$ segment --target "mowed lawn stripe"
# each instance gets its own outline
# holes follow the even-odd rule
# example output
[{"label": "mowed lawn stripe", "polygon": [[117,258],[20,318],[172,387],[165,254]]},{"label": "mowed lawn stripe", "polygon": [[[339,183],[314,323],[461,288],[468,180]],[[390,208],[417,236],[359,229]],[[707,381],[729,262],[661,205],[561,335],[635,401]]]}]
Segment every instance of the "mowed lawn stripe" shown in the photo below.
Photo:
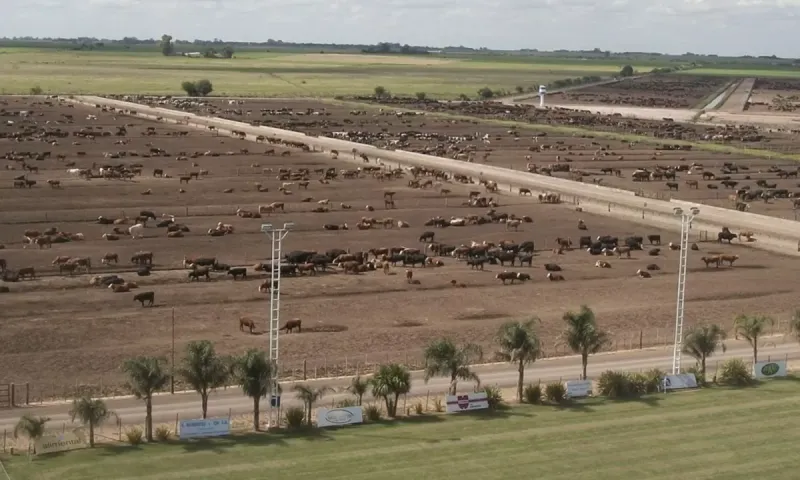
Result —
[{"label": "mowed lawn stripe", "polygon": [[99,478],[111,470],[118,479],[250,478],[268,471],[270,478],[371,478],[378,474],[385,479],[430,476],[450,478],[479,475],[484,478],[511,478],[528,475],[551,479],[569,479],[590,475],[592,479],[751,478],[769,468],[770,479],[791,478],[792,446],[800,435],[800,382],[775,380],[752,389],[722,389],[658,396],[639,401],[617,402],[592,399],[573,407],[521,406],[498,416],[443,416],[392,425],[372,425],[320,432],[310,437],[268,435],[225,438],[198,443],[144,446],[139,449],[105,448],[40,459],[29,465],[21,456],[14,459],[8,467],[13,479],[58,479]]}]

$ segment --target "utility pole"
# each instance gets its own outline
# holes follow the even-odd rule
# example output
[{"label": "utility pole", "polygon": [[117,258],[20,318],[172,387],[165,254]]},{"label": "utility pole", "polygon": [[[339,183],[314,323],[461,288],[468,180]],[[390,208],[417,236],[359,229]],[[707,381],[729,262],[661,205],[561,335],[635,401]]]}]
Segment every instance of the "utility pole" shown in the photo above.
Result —
[{"label": "utility pole", "polygon": [[175,311],[172,307],[172,339],[171,356],[170,393],[173,394],[175,393],[174,383],[175,371]]}]

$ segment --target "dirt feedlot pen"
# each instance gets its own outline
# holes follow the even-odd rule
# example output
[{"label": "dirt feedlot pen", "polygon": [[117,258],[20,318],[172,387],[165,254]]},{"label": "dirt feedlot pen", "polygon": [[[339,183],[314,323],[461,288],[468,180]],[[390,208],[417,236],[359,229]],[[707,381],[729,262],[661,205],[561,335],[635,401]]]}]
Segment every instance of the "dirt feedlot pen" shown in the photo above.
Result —
[{"label": "dirt feedlot pen", "polygon": [[[283,318],[303,320],[303,331],[283,336],[281,358],[286,369],[319,366],[333,373],[348,365],[398,360],[418,363],[420,349],[432,338],[448,335],[456,340],[489,344],[500,323],[537,314],[543,318],[541,333],[547,354],[553,354],[562,312],[587,302],[615,336],[616,346],[630,346],[644,332],[644,345],[662,340],[673,317],[676,253],[663,246],[656,257],[639,250],[629,259],[610,258],[611,269],[594,267],[597,258],[577,249],[554,255],[556,237],[577,239],[582,235],[660,235],[665,246],[679,235],[499,192],[497,212],[532,219],[515,230],[495,222],[440,229],[423,225],[433,217],[485,215],[487,209],[461,206],[473,186],[443,183],[439,190],[408,188],[409,177],[382,182],[368,175],[320,183],[313,174],[307,190],[283,185],[293,180],[278,180],[280,168],[352,170],[352,164],[282,146],[260,145],[76,106],[33,104],[34,99],[8,99],[5,110],[36,110],[34,128],[60,128],[69,134],[52,142],[0,140],[0,151],[52,152],[42,160],[27,159],[40,173],[25,173],[38,181],[32,188],[12,188],[13,178],[22,174],[20,160],[3,161],[15,170],[0,170],[0,242],[6,247],[0,254],[12,270],[34,267],[36,279],[2,283],[11,291],[3,295],[4,317],[0,356],[7,382],[32,382],[33,396],[90,389],[115,392],[124,381],[117,366],[135,355],[169,355],[171,348],[170,310],[175,307],[177,351],[190,340],[212,339],[222,353],[241,352],[250,347],[263,347],[265,338],[239,330],[239,318],[254,318],[258,332],[263,332],[267,296],[258,290],[266,275],[252,266],[267,259],[262,223],[294,222],[296,226],[284,250],[343,250],[357,252],[390,247],[423,247],[418,237],[432,229],[436,243],[455,246],[472,242],[536,242],[532,266],[485,265],[481,272],[450,256],[436,256],[445,266],[409,267],[419,284],[408,283],[400,263],[386,275],[382,271],[348,274],[333,266],[325,273],[286,276],[282,290]],[[687,319],[725,319],[759,305],[775,315],[790,310],[797,295],[788,259],[733,245],[702,245],[699,254],[690,254]],[[210,275],[211,281],[189,281],[183,257],[213,256],[229,266],[247,266],[247,278],[235,280],[223,270]],[[143,209],[155,212],[158,223],[170,215],[188,230],[180,237],[167,237],[167,228],[148,223],[142,239],[120,233],[118,241],[102,239],[115,228],[127,228]],[[113,273],[155,294],[155,308],[143,308],[131,299],[137,290],[122,294],[88,284],[93,276]],[[141,163],[143,173],[129,180],[75,177],[68,168],[91,169],[92,165]],[[25,231],[51,229],[81,235],[85,239],[52,244],[52,248],[25,247],[21,244]],[[60,274],[54,260],[58,256],[92,258],[91,273]],[[742,256],[735,266],[705,269],[698,256],[725,252]],[[140,250],[154,253],[151,275],[139,277],[129,259]],[[364,216],[406,222],[410,227],[357,229]],[[251,211],[281,201],[286,209],[253,219],[234,215],[238,208]],[[505,286],[495,277],[506,269],[531,274],[531,282]],[[565,282],[547,282],[544,263],[559,263]],[[635,272],[652,263],[662,268],[649,279],[638,278]],[[193,170],[210,172],[181,185],[178,177]],[[103,152],[138,151],[140,157],[106,158]],[[395,191],[395,209],[383,209],[385,191]],[[99,215],[114,220],[130,217],[127,225],[96,223]],[[91,139],[72,134],[90,126],[100,134]],[[100,261],[108,253],[118,253],[119,264],[103,265]],[[231,226],[234,234],[208,235],[221,224]],[[7,135],[20,128],[0,125],[0,132]],[[170,154],[142,156],[154,147]],[[628,292],[624,305],[611,292]],[[330,212],[314,213],[326,199]],[[60,188],[50,188],[46,179],[61,180]],[[346,225],[349,229],[328,230],[324,225]],[[162,169],[165,176],[153,177],[154,169]],[[583,220],[588,230],[578,230],[578,220]],[[114,135],[125,124],[127,135]]]}]

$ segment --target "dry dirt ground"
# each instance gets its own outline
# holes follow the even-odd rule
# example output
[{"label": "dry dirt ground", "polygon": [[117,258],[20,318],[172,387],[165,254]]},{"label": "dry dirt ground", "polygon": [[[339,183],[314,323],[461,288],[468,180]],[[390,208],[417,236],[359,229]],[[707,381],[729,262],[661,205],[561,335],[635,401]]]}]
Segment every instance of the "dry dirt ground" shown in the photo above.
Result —
[{"label": "dry dirt ground", "polygon": [[[531,131],[510,132],[508,127],[479,123],[472,120],[453,120],[424,115],[407,115],[399,117],[389,108],[382,110],[362,110],[310,101],[275,101],[243,100],[241,104],[229,105],[223,100],[209,100],[201,107],[184,105],[185,109],[200,113],[217,114],[234,120],[328,136],[346,132],[338,137],[369,144],[451,157],[458,153],[447,144],[455,144],[461,150],[475,149],[474,162],[525,171],[529,162],[543,168],[555,164],[568,165],[572,172],[552,173],[561,178],[576,178],[575,170],[584,172],[583,181],[640,192],[644,196],[666,199],[673,197],[684,200],[701,202],[724,208],[734,208],[737,201],[730,198],[739,188],[763,189],[755,183],[762,180],[778,189],[785,189],[800,196],[800,185],[796,173],[786,178],[779,178],[777,173],[768,171],[772,167],[795,173],[799,167],[792,161],[701,151],[664,150],[650,144],[553,133],[534,137]],[[762,201],[750,202],[750,212],[795,220],[794,198],[776,198],[767,203]],[[632,173],[641,168],[653,169],[658,165],[668,167],[688,167],[695,164],[704,168],[679,173],[676,180],[633,182]],[[726,162],[742,167],[739,173],[723,174],[721,169]],[[720,183],[727,177],[737,184],[732,189]],[[601,169],[619,170],[621,175],[603,174]],[[677,189],[668,187],[667,182],[677,182]],[[714,177],[703,177],[703,172],[713,173]],[[697,188],[693,187],[692,180],[697,180]]]},{"label": "dry dirt ground", "polygon": [[[609,258],[611,269],[594,268],[595,258],[577,249],[558,256],[550,251],[557,236],[577,239],[581,234],[619,236],[661,234],[665,243],[678,240],[676,234],[576,212],[567,205],[548,205],[514,195],[497,195],[499,211],[533,217],[516,232],[497,224],[437,229],[422,226],[429,217],[482,214],[486,211],[461,206],[469,187],[449,183],[449,199],[434,189],[409,189],[406,178],[382,183],[369,176],[322,185],[312,176],[310,188],[283,195],[275,172],[280,168],[353,168],[358,165],[332,160],[329,156],[292,150],[289,157],[264,155],[269,146],[193,131],[185,136],[173,135],[178,129],[81,107],[33,105],[30,100],[8,97],[0,123],[0,137],[25,129],[61,129],[71,135],[49,141],[0,139],[0,156],[12,152],[51,152],[49,159],[27,161],[40,169],[26,177],[38,181],[32,188],[12,188],[12,178],[22,174],[21,162],[5,160],[0,175],[0,255],[11,269],[35,267],[37,279],[0,284],[11,291],[0,295],[0,364],[4,366],[0,382],[31,382],[34,395],[60,394],[81,383],[114,392],[124,379],[118,368],[123,360],[138,355],[168,355],[171,350],[171,315],[174,308],[176,348],[179,354],[188,340],[211,339],[224,354],[267,345],[267,336],[239,332],[238,318],[252,317],[263,331],[268,310],[267,297],[256,290],[263,275],[248,267],[248,279],[235,281],[223,273],[213,275],[211,282],[190,282],[181,264],[184,255],[210,255],[229,265],[250,265],[269,256],[268,241],[260,231],[262,221],[293,222],[297,225],[286,241],[284,251],[339,248],[355,250],[392,246],[418,246],[421,232],[435,229],[436,241],[457,244],[473,241],[534,240],[538,246],[532,267],[514,267],[533,276],[526,284],[502,286],[494,276],[504,268],[492,265],[478,272],[451,258],[442,258],[444,267],[413,268],[419,286],[406,283],[403,268],[347,276],[335,268],[315,276],[285,277],[282,290],[283,319],[302,319],[305,331],[282,336],[281,345],[284,368],[299,369],[304,359],[321,374],[343,373],[343,365],[390,359],[418,363],[420,349],[431,339],[444,335],[489,346],[498,327],[504,321],[539,315],[546,354],[553,355],[562,313],[586,303],[594,309],[602,326],[610,330],[620,348],[644,331],[644,344],[653,343],[657,330],[663,339],[673,318],[677,253],[663,247],[658,257],[635,251],[631,259]],[[701,243],[691,259],[686,313],[691,323],[713,321],[727,325],[736,314],[754,312],[782,316],[792,308],[798,293],[794,261],[732,244]],[[132,300],[134,293],[116,293],[89,285],[90,275],[61,276],[50,264],[59,255],[92,257],[92,274],[114,271],[156,294],[156,308],[143,308]],[[165,229],[148,226],[144,239],[103,240],[100,236],[113,228],[93,222],[99,214],[111,218],[136,215],[141,208],[174,215],[191,230],[184,238],[166,238]],[[79,168],[122,163],[142,163],[143,175],[130,180],[80,179],[67,173],[68,162]],[[23,248],[23,231],[52,227],[86,236],[84,241],[55,244],[51,249]],[[363,215],[407,221],[410,229],[323,231],[323,223],[354,225]],[[286,212],[259,219],[240,219],[233,214],[237,207],[251,208],[274,201],[286,201]],[[155,271],[151,277],[136,277],[128,258],[141,249],[155,253]],[[718,252],[741,255],[735,266],[706,269],[698,257]],[[167,157],[106,159],[103,152],[144,152],[156,147],[170,152]],[[180,186],[176,175],[194,169],[208,169],[210,175]],[[562,265],[565,282],[547,282],[543,263]],[[219,222],[232,223],[236,233],[218,238],[203,234]],[[90,140],[72,136],[72,132],[89,127],[113,133]],[[396,191],[397,208],[387,212],[381,207],[385,189]],[[662,268],[649,279],[637,278],[634,272],[653,262]],[[329,199],[334,210],[329,213],[310,213],[318,199]],[[224,154],[180,161],[178,154],[208,151]],[[101,266],[100,259],[104,253],[119,253],[120,265]],[[159,167],[174,178],[152,178],[152,169]],[[127,136],[115,137],[116,126],[127,125]],[[21,110],[34,112],[26,119],[10,113]],[[61,188],[49,188],[47,179],[61,180]],[[577,230],[578,218],[585,220],[589,231]],[[252,153],[226,155],[246,147]],[[464,284],[464,289],[450,286],[451,279]],[[144,136],[147,127],[154,127],[156,135]],[[353,210],[341,210],[339,203],[352,204]],[[379,206],[375,212],[366,212],[366,204]],[[270,189],[258,193],[255,181]],[[64,114],[73,115],[75,123],[67,123]],[[430,123],[425,130],[445,128]],[[287,148],[275,145],[278,154]]]},{"label": "dry dirt ground", "polygon": [[657,75],[639,77],[599,86],[594,86],[548,95],[547,102],[551,104],[590,104],[623,105],[639,107],[682,108],[693,108],[723,87],[731,79],[720,77],[677,75]]},{"label": "dry dirt ground", "polygon": [[789,114],[800,110],[800,80],[796,79],[771,79],[757,78],[749,100],[747,104],[747,111],[756,113],[763,112],[767,112],[775,114]]}]

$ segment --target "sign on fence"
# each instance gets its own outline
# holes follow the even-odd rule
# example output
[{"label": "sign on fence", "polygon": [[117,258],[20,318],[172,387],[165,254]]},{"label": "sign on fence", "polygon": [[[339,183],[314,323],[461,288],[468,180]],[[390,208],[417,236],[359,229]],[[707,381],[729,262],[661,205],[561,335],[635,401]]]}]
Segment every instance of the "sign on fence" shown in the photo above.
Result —
[{"label": "sign on fence", "polygon": [[685,374],[667,375],[664,377],[663,384],[664,391],[676,390],[694,388],[698,387],[695,375],[692,373],[683,373]]},{"label": "sign on fence", "polygon": [[781,360],[777,361],[762,361],[754,364],[754,374],[755,378],[766,378],[783,377],[787,376],[787,364],[786,360]]},{"label": "sign on fence", "polygon": [[566,398],[573,398],[586,397],[592,394],[592,380],[577,380],[575,381],[569,381],[565,382],[566,394]]},{"label": "sign on fence", "polygon": [[359,406],[353,407],[346,407],[330,409],[320,408],[317,411],[317,423],[318,427],[328,427],[358,424],[363,423],[363,407]]},{"label": "sign on fence", "polygon": [[180,421],[179,436],[181,440],[186,439],[218,436],[222,436],[230,434],[230,424],[228,418],[214,418],[210,419],[199,419]]},{"label": "sign on fence", "polygon": [[451,413],[484,409],[489,409],[489,404],[486,392],[478,392],[459,395],[450,395],[446,396],[446,412]]},{"label": "sign on fence", "polygon": [[36,454],[39,455],[73,450],[86,448],[87,443],[83,433],[80,429],[73,431],[66,431],[61,433],[45,435],[37,440],[34,445]]}]

